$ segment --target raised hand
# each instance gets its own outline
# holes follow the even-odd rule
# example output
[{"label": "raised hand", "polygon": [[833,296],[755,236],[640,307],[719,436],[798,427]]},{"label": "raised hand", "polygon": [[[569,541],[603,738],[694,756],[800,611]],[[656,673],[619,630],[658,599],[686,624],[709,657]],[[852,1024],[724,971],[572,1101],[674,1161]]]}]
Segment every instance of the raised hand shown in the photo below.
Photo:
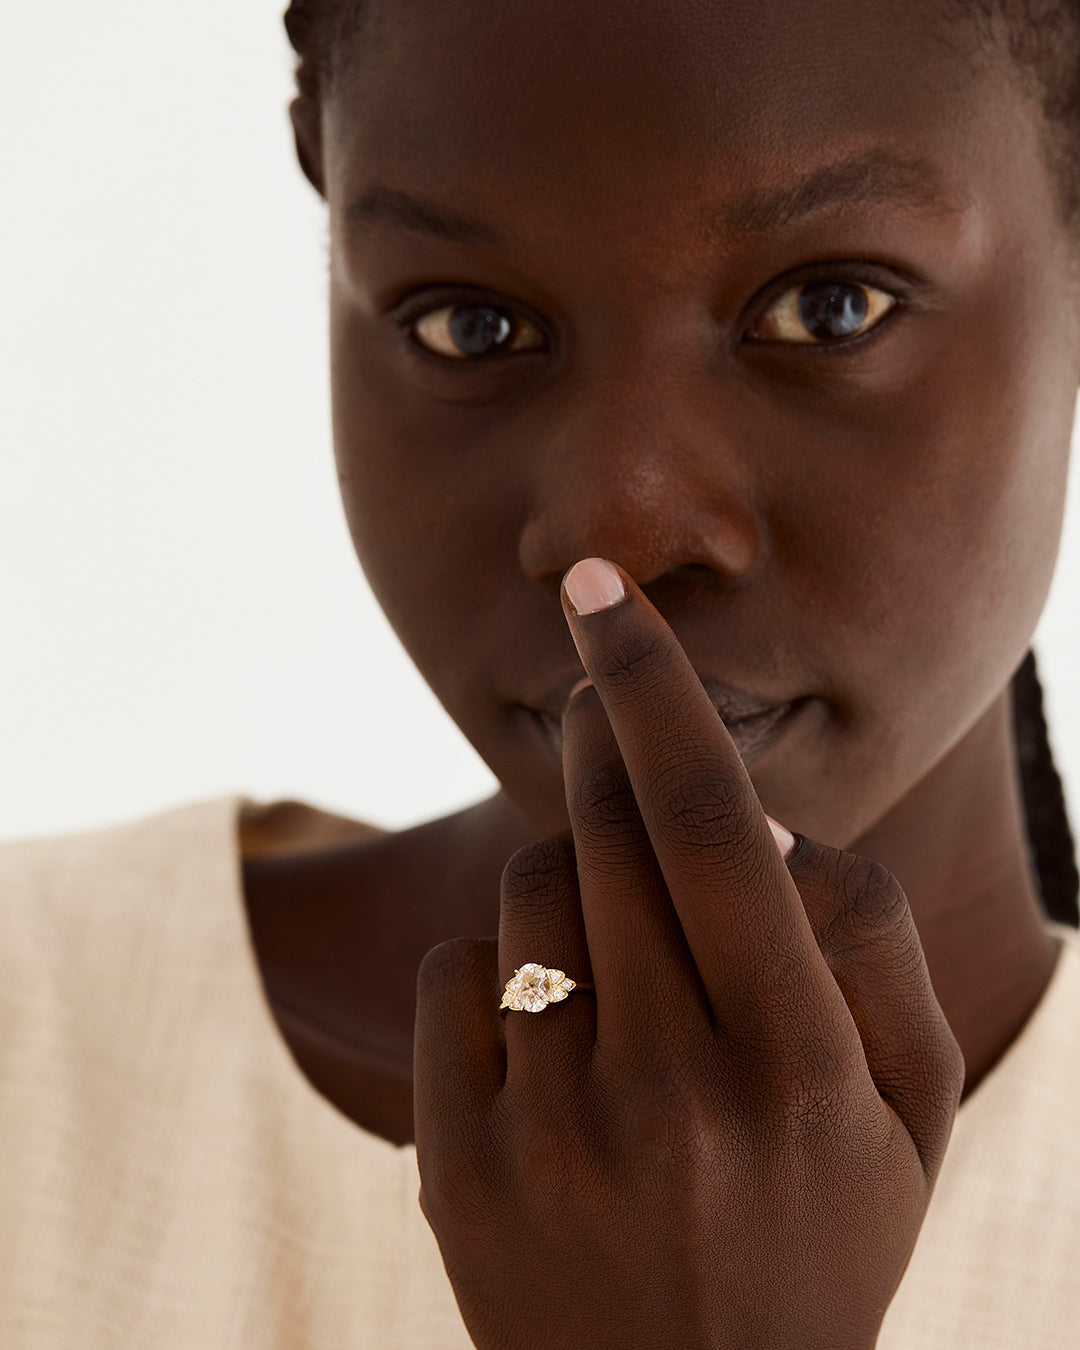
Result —
[{"label": "raised hand", "polygon": [[[503,874],[499,939],[456,939],[429,951],[418,976],[414,1105],[422,1209],[434,1231],[467,1328],[479,1350],[647,1347],[651,1350],[865,1350],[872,1347],[916,1241],[946,1148],[965,1077],[962,1054],[935,997],[906,896],[879,864],[799,837],[785,859],[728,733],[670,628],[620,568],[601,608],[577,614],[563,587],[567,618],[592,685],[575,695],[564,717],[564,766],[571,831],[515,852]],[[537,1014],[498,1010],[506,980],[531,961],[592,984]],[[578,598],[603,569],[592,560],[567,574]]]}]

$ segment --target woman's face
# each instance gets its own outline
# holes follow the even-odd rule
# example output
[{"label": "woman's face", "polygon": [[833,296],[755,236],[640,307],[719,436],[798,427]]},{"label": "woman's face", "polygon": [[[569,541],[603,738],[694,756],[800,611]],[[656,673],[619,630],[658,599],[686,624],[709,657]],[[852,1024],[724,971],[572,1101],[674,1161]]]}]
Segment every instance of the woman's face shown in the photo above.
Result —
[{"label": "woman's face", "polygon": [[580,667],[560,606],[560,577],[579,558],[597,554],[620,562],[667,618],[731,728],[766,810],[793,828],[843,847],[877,821],[970,729],[1004,687],[1026,649],[1049,585],[1061,521],[1079,359],[1072,245],[1056,214],[1039,117],[1000,67],[933,24],[933,7],[904,0],[735,0],[731,3],[500,0],[415,0],[375,7],[322,122],[325,187],[330,210],[333,394],[337,465],[359,561],[397,634],[444,706],[540,833],[566,827],[558,717]]}]

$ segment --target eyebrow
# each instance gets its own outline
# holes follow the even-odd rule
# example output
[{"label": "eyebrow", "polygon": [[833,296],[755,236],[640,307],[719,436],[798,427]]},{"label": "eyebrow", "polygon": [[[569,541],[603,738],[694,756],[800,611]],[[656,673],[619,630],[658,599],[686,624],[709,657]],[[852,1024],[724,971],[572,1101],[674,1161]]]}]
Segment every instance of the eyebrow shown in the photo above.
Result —
[{"label": "eyebrow", "polygon": [[940,169],[931,161],[880,147],[820,167],[787,186],[748,194],[726,210],[719,225],[708,226],[707,233],[742,235],[784,228],[830,207],[887,203],[941,217],[961,213],[971,205],[971,197],[959,194],[947,185]]},{"label": "eyebrow", "polygon": [[377,185],[370,188],[347,208],[346,219],[350,226],[364,228],[373,224],[386,223],[445,242],[472,245],[497,245],[506,242],[503,236],[486,224],[448,211],[426,200],[386,186]]},{"label": "eyebrow", "polygon": [[[726,208],[718,218],[703,223],[704,237],[742,237],[782,229],[831,207],[884,203],[940,216],[961,213],[971,202],[947,187],[937,166],[929,161],[880,147],[823,166],[782,187],[748,193]],[[444,242],[476,246],[496,246],[508,244],[509,238],[484,222],[454,213],[425,199],[388,186],[374,184],[346,209],[348,225],[360,230],[382,222]]]}]

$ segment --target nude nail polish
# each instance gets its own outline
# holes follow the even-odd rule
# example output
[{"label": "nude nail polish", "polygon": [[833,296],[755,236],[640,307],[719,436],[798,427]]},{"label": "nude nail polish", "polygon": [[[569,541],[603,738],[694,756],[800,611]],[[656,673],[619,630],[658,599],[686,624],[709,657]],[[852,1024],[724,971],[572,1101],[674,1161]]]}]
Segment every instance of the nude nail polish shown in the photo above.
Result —
[{"label": "nude nail polish", "polygon": [[587,558],[576,563],[567,573],[564,579],[566,592],[576,613],[580,615],[595,613],[615,606],[625,600],[626,592],[619,571],[603,558]]}]

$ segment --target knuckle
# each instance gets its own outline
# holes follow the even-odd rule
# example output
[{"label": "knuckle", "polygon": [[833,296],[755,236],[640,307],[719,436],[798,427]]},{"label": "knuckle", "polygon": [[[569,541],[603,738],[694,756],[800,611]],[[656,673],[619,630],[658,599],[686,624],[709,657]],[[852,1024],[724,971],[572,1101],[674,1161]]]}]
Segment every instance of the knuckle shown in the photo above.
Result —
[{"label": "knuckle", "polygon": [[929,1082],[923,1091],[924,1097],[933,1103],[939,1113],[951,1117],[959,1104],[967,1076],[967,1064],[961,1047],[939,1004],[934,1024],[929,1034],[929,1045],[925,1054],[925,1072]]},{"label": "knuckle", "polygon": [[897,1055],[894,1064],[884,1060],[883,1069],[875,1064],[875,1084],[915,1146],[926,1177],[932,1179],[937,1176],[945,1156],[965,1083],[966,1069],[962,1051],[942,1018],[940,1027],[931,1027],[928,1039],[922,1042],[917,1054]]},{"label": "knuckle", "polygon": [[623,768],[610,765],[603,765],[588,771],[574,789],[575,825],[594,837],[623,833],[627,828],[636,824],[640,815],[636,798],[627,774]]},{"label": "knuckle", "polygon": [[688,850],[714,852],[720,844],[719,860],[732,870],[742,856],[740,846],[750,837],[749,822],[741,808],[738,795],[727,781],[698,777],[681,777],[660,794],[660,807],[666,833],[676,844]]},{"label": "knuckle", "polygon": [[572,836],[566,831],[531,842],[514,852],[504,866],[501,882],[503,896],[539,897],[562,889],[568,878],[576,876],[576,857]]},{"label": "knuckle", "polygon": [[942,1014],[943,1031],[941,1039],[941,1075],[943,1096],[951,1105],[954,1112],[957,1107],[965,1085],[967,1070],[966,1060],[958,1040]]},{"label": "knuckle", "polygon": [[622,686],[636,682],[655,665],[661,652],[660,639],[635,635],[633,640],[613,643],[599,660],[597,674],[607,687],[617,690]]},{"label": "knuckle", "polygon": [[906,921],[908,913],[907,897],[896,878],[882,864],[861,855],[838,852],[832,864],[831,889],[837,903],[826,925],[822,935],[836,954],[877,941]]},{"label": "knuckle", "polygon": [[477,978],[490,979],[492,965],[497,959],[497,938],[483,938],[453,937],[428,950],[420,961],[417,976],[418,986],[423,988],[448,984],[458,988]]}]

